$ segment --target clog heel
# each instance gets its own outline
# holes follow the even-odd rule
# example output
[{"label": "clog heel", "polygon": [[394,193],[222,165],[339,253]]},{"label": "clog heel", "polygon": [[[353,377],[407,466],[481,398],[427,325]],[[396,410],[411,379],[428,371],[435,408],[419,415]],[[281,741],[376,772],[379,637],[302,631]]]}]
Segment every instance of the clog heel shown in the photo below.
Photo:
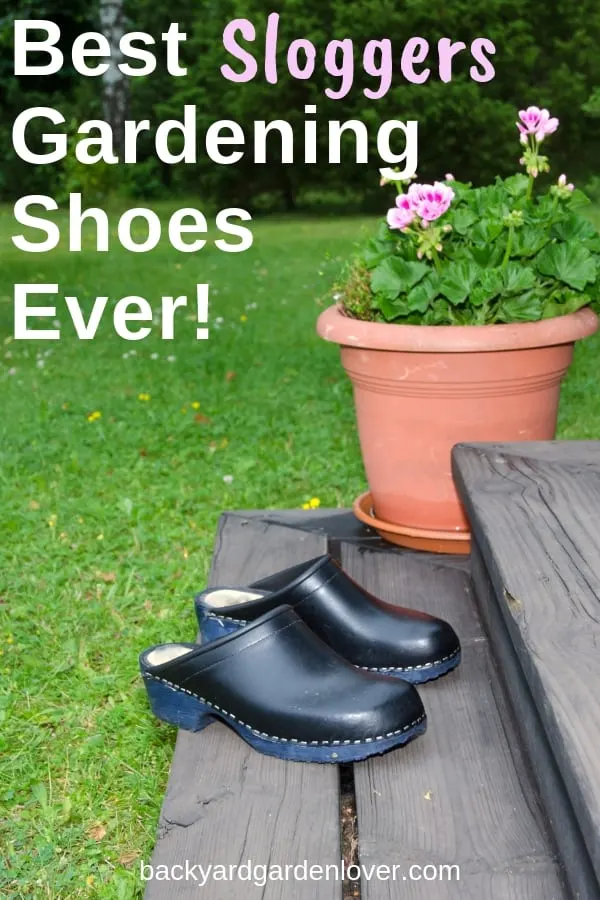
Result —
[{"label": "clog heel", "polygon": [[144,676],[144,682],[152,711],[156,717],[167,723],[192,732],[199,732],[212,723],[214,719],[209,707],[197,698],[171,686],[166,682],[156,679],[151,676]]}]

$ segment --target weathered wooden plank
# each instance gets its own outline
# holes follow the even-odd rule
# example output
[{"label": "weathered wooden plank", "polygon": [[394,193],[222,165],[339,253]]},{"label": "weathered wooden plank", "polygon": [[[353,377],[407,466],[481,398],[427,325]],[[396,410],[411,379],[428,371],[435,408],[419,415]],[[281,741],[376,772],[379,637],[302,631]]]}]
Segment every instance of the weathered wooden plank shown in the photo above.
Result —
[{"label": "weathered wooden plank", "polygon": [[454,460],[455,474],[503,616],[576,815],[583,839],[600,883],[600,653],[600,455],[600,443],[559,442],[548,445],[467,445],[456,449]]},{"label": "weathered wooden plank", "polygon": [[[463,641],[463,663],[457,672],[420,689],[430,719],[427,734],[404,749],[354,766],[361,863],[368,865],[400,865],[406,878],[401,885],[374,879],[362,882],[362,900],[405,897],[409,900],[454,900],[459,896],[465,900],[559,900],[567,896],[561,874],[524,758],[521,754],[515,726],[498,683],[489,648],[472,601],[467,576],[435,559],[433,566],[427,561],[357,550],[343,544],[343,559],[346,570],[366,587],[386,599],[445,615],[456,627]],[[411,881],[408,868],[413,865],[459,865],[461,881]]]},{"label": "weathered wooden plank", "polygon": [[498,666],[499,674],[512,710],[517,719],[520,738],[531,764],[531,768],[542,799],[545,813],[555,840],[573,897],[582,900],[599,900],[600,895],[594,871],[582,838],[579,826],[543,727],[535,702],[524,677],[522,668],[498,606],[497,600],[475,539],[471,553],[474,593]]},{"label": "weathered wooden plank", "polygon": [[[320,508],[316,510],[283,509],[267,510],[248,510],[230,511],[228,515],[248,519],[260,519],[266,522],[278,524],[292,528],[320,533],[327,536],[331,552],[336,553],[338,549],[337,545],[342,541],[351,542],[377,549],[386,553],[409,555],[425,558],[430,555],[394,546],[380,538],[376,531],[360,522],[351,510],[336,508]],[[469,558],[464,555],[443,555],[444,566],[451,566],[467,571],[469,570]]]},{"label": "weathered wooden plank", "polygon": [[[214,724],[200,734],[178,733],[170,777],[160,818],[158,838],[151,864],[155,867],[192,864],[230,865],[244,863],[280,865],[303,863],[339,865],[340,853],[338,767],[292,763],[269,758],[255,752],[223,724]],[[244,583],[325,552],[324,537],[256,521],[224,516],[219,526],[210,583]],[[235,879],[231,881],[208,881],[205,894],[212,900],[237,900],[242,896],[259,896],[265,900],[289,900],[291,882],[269,880],[263,888]],[[193,880],[147,882],[146,900],[179,900],[198,895],[199,884]],[[298,881],[293,883],[293,897],[302,900],[332,900],[340,897],[340,884],[334,881]]]}]

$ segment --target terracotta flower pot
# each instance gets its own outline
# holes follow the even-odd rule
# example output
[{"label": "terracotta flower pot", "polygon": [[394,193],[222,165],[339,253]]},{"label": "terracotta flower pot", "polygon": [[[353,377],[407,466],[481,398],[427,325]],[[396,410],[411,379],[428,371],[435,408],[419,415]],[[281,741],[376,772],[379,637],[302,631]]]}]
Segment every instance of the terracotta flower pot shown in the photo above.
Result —
[{"label": "terracotta flower pot", "polygon": [[[341,345],[341,360],[353,384],[359,435],[374,516],[393,525],[400,542],[417,547],[419,535],[450,541],[468,537],[468,525],[451,476],[451,448],[459,442],[547,440],[555,436],[561,382],[572,360],[574,341],[596,332],[599,320],[588,307],[573,314],[537,322],[479,326],[413,326],[365,322],[346,317],[339,306],[331,306],[320,315],[316,329],[322,338]],[[403,531],[409,540],[401,541]]]}]

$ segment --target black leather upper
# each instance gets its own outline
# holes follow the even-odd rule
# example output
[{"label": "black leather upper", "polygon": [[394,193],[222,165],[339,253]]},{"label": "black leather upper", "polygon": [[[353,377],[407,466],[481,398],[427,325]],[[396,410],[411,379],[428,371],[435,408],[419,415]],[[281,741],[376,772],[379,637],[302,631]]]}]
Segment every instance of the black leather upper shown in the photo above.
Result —
[{"label": "black leather upper", "polygon": [[140,664],[143,676],[156,678],[189,692],[267,736],[309,742],[362,741],[406,729],[424,717],[423,705],[415,688],[404,682],[359,670],[343,659],[313,633],[291,608],[283,606],[230,635],[194,649],[173,661],[150,667],[147,659],[153,648],[140,655]]},{"label": "black leather upper", "polygon": [[[247,589],[265,592],[260,599],[214,610],[219,616],[250,621],[282,604],[289,604],[314,632],[354,665],[366,668],[406,668],[436,663],[454,655],[460,650],[460,642],[452,627],[445,621],[424,613],[392,605],[376,598],[353,581],[330,556],[323,556],[251,584]],[[204,596],[211,591],[206,591],[196,599],[201,608]]]}]

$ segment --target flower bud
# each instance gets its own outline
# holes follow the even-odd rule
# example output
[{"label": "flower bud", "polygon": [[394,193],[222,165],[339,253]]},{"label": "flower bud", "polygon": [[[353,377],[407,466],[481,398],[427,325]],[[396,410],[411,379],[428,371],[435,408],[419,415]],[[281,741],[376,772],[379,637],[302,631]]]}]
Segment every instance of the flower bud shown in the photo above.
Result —
[{"label": "flower bud", "polygon": [[447,173],[445,176],[445,180],[448,181],[453,181],[455,180],[455,176],[451,173]]}]

